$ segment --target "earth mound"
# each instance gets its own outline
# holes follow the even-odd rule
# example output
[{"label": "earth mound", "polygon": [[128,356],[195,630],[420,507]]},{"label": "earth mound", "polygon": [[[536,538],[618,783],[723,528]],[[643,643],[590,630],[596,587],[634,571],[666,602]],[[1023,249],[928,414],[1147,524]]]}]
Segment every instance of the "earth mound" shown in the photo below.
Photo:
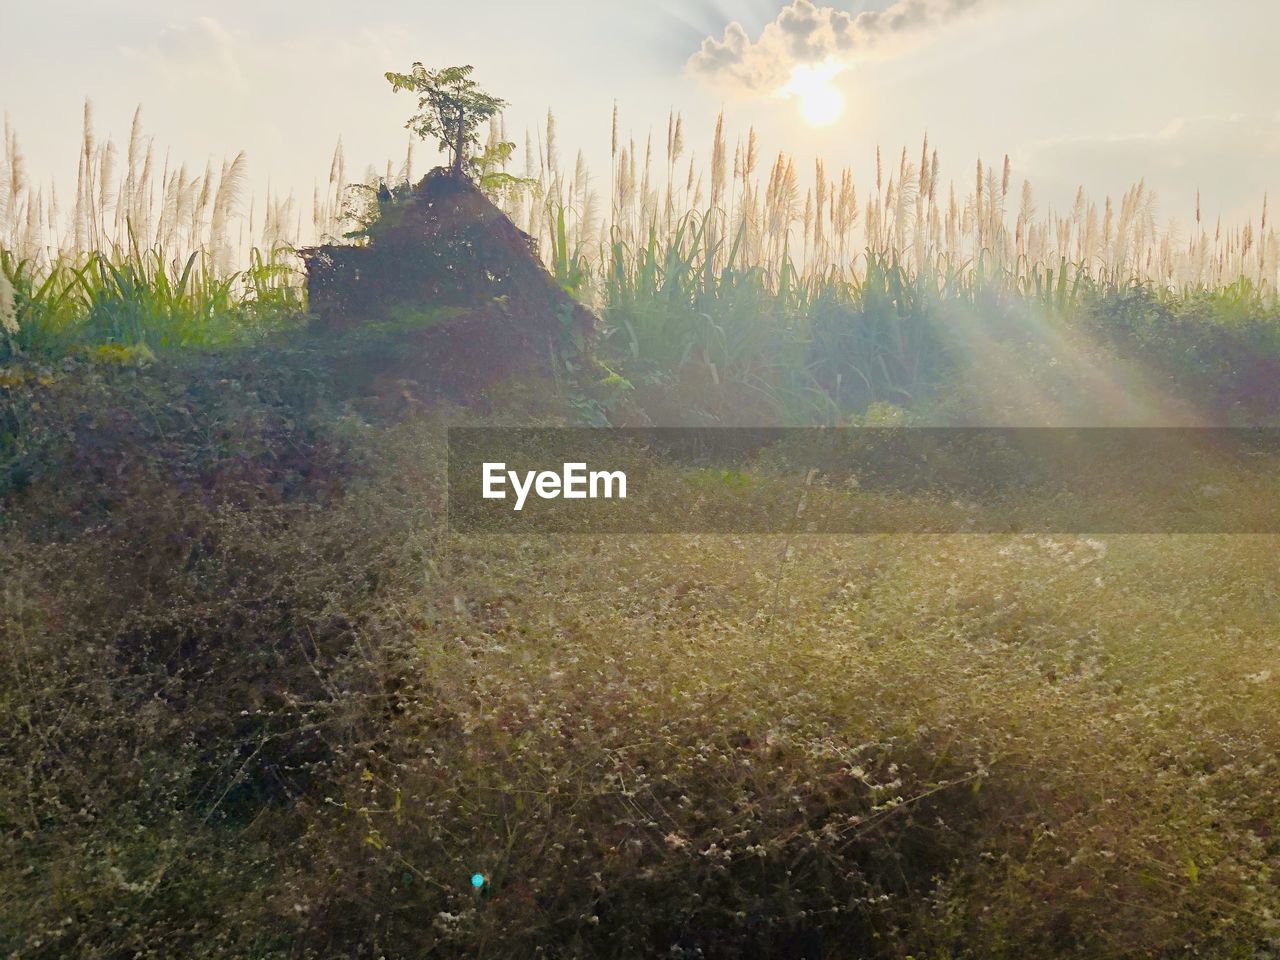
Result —
[{"label": "earth mound", "polygon": [[595,317],[558,286],[537,257],[536,241],[521,230],[469,180],[437,168],[400,197],[380,190],[380,216],[365,231],[367,243],[361,246],[331,244],[303,250],[314,331],[342,339],[343,376],[352,386],[378,384],[399,390],[408,380],[424,391],[470,401],[496,382],[530,376],[551,376],[559,362],[585,359],[596,325]]}]

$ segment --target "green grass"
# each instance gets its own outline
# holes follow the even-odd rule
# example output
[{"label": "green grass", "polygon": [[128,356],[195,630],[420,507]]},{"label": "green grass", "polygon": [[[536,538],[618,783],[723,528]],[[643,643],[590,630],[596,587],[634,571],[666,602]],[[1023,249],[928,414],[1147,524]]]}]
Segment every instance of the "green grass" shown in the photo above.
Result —
[{"label": "green grass", "polygon": [[153,351],[186,347],[210,347],[241,343],[291,322],[302,309],[303,298],[287,251],[253,252],[247,269],[221,277],[198,251],[180,262],[168,259],[163,249],[141,250],[135,247],[126,255],[92,254],[76,261],[61,261],[41,267],[0,250],[0,267],[12,287],[16,333],[0,341],[0,358],[22,356],[45,360],[100,346],[145,347]]},{"label": "green grass", "polygon": [[[1245,282],[1217,291],[1195,290],[1177,293],[1132,283],[1110,286],[1070,267],[1025,277],[931,264],[914,271],[895,260],[871,256],[859,278],[800,276],[787,268],[777,282],[761,267],[738,267],[732,250],[722,268],[707,269],[716,258],[698,220],[687,217],[666,242],[655,234],[638,250],[618,241],[603,277],[599,359],[611,376],[583,400],[595,422],[638,406],[661,422],[826,424],[854,422],[875,404],[889,404],[925,418],[950,416],[956,393],[997,396],[1014,388],[1027,392],[1065,356],[1078,366],[1123,366],[1118,375],[1170,394],[1208,421],[1259,422],[1275,416],[1274,370],[1280,361],[1280,308],[1269,294]],[[251,343],[305,318],[303,295],[289,252],[255,253],[247,270],[222,278],[197,254],[173,263],[161,251],[135,251],[124,257],[97,255],[39,270],[0,251],[0,266],[13,287],[16,333],[0,336],[0,359],[46,363],[71,355],[112,358],[121,350],[150,352]],[[577,258],[560,269],[560,281],[588,296],[581,277],[591,264]],[[996,355],[1005,387],[994,384]],[[1045,382],[1064,378],[1061,365]]]}]

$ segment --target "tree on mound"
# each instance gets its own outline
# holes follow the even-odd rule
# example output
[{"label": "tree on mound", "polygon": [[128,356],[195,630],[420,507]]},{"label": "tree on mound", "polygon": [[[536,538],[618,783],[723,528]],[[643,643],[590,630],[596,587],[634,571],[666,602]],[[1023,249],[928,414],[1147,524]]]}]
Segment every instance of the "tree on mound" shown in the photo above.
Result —
[{"label": "tree on mound", "polygon": [[[353,374],[367,373],[376,379],[414,380],[429,389],[464,397],[502,378],[549,372],[559,361],[582,362],[595,326],[595,318],[558,286],[537,257],[536,242],[513,224],[477,185],[502,186],[515,179],[492,171],[494,150],[476,159],[479,127],[506,104],[476,88],[467,66],[431,71],[416,63],[410,74],[386,74],[394,89],[418,92],[420,112],[405,125],[424,138],[434,137],[450,159],[449,166],[435,169],[415,185],[393,191],[385,183],[378,187],[376,212],[356,235],[362,245],[331,244],[304,250],[309,301],[317,329],[352,335]],[[502,144],[498,157],[510,153]],[[362,358],[370,369],[358,369]]]},{"label": "tree on mound", "polygon": [[456,179],[463,176],[469,150],[479,146],[478,132],[480,124],[490,119],[506,106],[506,102],[481,91],[470,77],[473,68],[469,66],[451,67],[436,71],[427,70],[420,62],[415,63],[408,74],[389,72],[385,74],[394,91],[409,90],[419,94],[419,113],[410,118],[405,126],[423,139],[437,138],[440,150],[451,157],[450,171]]}]

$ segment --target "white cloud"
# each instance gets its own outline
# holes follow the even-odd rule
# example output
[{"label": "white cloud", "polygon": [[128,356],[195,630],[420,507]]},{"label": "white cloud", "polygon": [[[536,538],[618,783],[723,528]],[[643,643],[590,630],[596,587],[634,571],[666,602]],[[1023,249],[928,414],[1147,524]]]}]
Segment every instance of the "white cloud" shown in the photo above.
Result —
[{"label": "white cloud", "polygon": [[958,17],[993,4],[999,0],[896,0],[883,11],[867,11],[856,15],[827,6],[817,6],[810,0],[792,0],[763,30],[759,38],[754,41],[739,22],[729,23],[721,38],[707,37],[688,62],[690,72],[746,94],[773,93],[786,83],[796,66],[829,63],[846,64],[855,59],[891,55]]}]

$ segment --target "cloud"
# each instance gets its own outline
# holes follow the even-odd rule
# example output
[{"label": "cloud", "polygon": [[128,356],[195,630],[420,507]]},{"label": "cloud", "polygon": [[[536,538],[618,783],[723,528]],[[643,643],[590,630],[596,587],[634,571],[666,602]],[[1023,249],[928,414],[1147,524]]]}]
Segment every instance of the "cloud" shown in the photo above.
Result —
[{"label": "cloud", "polygon": [[959,17],[999,0],[896,0],[883,11],[868,11],[855,15],[828,6],[817,6],[810,0],[792,0],[763,30],[759,38],[753,41],[741,23],[731,21],[720,38],[707,37],[686,65],[693,74],[749,95],[775,92],[786,83],[796,66],[828,62],[847,63],[856,58],[889,55]]}]

